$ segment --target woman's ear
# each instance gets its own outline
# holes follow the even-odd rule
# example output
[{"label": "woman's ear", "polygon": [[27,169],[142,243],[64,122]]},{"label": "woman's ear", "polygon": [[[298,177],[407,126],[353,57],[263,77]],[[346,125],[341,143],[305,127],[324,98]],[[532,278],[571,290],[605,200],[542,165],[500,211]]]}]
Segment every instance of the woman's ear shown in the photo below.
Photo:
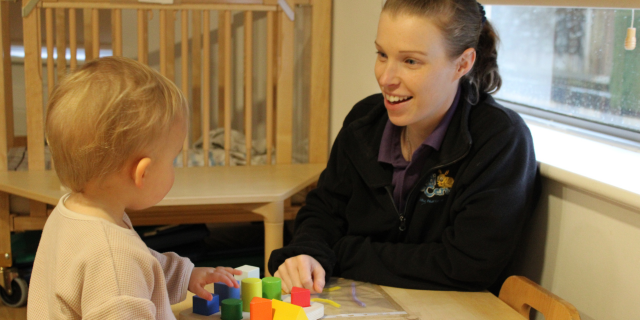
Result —
[{"label": "woman's ear", "polygon": [[469,72],[472,68],[475,62],[476,58],[476,51],[472,48],[467,48],[458,59],[457,67],[456,72],[456,80],[461,78]]},{"label": "woman's ear", "polygon": [[143,185],[144,179],[147,173],[149,165],[150,165],[151,159],[147,157],[141,159],[135,163],[134,164],[133,180],[136,187],[141,188]]}]

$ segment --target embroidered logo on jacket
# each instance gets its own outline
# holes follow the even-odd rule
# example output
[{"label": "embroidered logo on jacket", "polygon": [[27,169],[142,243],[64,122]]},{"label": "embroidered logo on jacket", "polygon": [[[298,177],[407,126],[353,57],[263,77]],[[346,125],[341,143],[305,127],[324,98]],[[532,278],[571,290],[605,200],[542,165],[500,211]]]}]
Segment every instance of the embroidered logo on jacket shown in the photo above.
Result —
[{"label": "embroidered logo on jacket", "polygon": [[448,169],[444,174],[439,169],[438,174],[433,173],[430,178],[428,182],[421,191],[429,198],[436,196],[442,196],[446,195],[450,193],[450,189],[454,183],[454,179],[451,177],[446,177],[449,173]]}]

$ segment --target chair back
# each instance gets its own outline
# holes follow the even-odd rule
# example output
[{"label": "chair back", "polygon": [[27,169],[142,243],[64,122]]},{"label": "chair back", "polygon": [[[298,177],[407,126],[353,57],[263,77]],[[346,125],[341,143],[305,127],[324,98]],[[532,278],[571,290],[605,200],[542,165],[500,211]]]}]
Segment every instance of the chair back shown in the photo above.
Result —
[{"label": "chair back", "polygon": [[529,319],[530,309],[533,308],[543,314],[546,320],[580,320],[579,313],[573,305],[547,290],[524,276],[511,276],[506,280],[502,286],[498,297],[505,302],[527,319]]}]

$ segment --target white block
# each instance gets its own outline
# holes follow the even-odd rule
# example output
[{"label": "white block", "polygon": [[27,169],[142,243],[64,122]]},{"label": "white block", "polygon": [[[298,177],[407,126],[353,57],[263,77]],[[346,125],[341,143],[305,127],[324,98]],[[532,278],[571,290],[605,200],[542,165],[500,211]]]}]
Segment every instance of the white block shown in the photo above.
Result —
[{"label": "white block", "polygon": [[246,265],[234,269],[243,271],[242,275],[234,275],[235,279],[241,281],[242,279],[249,278],[256,278],[260,279],[260,269],[261,268],[252,266]]}]

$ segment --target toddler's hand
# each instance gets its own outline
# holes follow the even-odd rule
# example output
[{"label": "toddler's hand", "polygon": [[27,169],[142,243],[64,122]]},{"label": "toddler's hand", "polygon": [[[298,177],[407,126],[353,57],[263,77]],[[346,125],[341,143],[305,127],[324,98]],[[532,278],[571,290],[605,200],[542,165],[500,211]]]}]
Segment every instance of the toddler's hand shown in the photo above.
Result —
[{"label": "toddler's hand", "polygon": [[224,283],[228,286],[238,288],[239,286],[233,275],[241,275],[242,271],[227,267],[207,268],[209,267],[198,267],[193,269],[190,277],[188,290],[200,297],[208,301],[212,300],[212,294],[207,291],[204,286],[211,283],[220,282]]}]

